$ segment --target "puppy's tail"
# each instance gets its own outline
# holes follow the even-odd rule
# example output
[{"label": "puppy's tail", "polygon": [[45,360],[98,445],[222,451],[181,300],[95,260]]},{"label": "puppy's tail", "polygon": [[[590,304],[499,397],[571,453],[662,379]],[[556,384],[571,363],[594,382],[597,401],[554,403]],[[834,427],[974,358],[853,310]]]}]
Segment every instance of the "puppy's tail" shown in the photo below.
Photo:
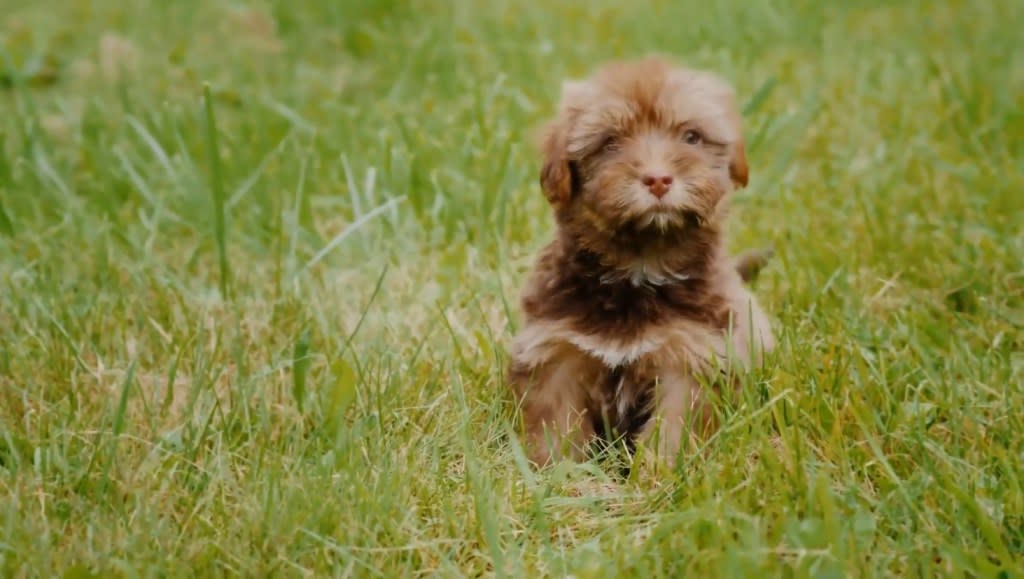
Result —
[{"label": "puppy's tail", "polygon": [[759,249],[749,250],[741,254],[734,259],[735,268],[745,283],[755,279],[759,273],[767,263],[774,255],[774,249],[770,247]]}]

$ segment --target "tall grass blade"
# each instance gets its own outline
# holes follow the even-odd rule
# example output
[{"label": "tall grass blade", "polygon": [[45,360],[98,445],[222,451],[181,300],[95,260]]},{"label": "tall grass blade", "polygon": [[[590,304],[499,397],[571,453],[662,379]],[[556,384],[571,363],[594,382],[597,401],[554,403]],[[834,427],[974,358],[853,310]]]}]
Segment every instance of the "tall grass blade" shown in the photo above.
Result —
[{"label": "tall grass blade", "polygon": [[223,183],[216,122],[210,86],[207,82],[204,86],[204,99],[206,119],[207,140],[209,159],[209,185],[213,196],[215,216],[215,232],[219,261],[220,278],[219,285],[221,296],[225,299],[230,299],[231,275],[227,253],[226,236],[226,222],[225,193]]}]

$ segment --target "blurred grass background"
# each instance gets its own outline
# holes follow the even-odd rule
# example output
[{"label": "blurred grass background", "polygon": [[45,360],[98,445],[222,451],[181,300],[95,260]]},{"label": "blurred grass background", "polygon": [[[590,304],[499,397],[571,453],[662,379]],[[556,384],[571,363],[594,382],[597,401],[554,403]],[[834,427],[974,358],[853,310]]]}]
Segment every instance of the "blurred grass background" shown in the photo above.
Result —
[{"label": "blurred grass background", "polygon": [[[675,576],[1021,576],[1024,553],[1024,335],[1024,193],[1024,10],[1013,0],[943,1],[574,2],[437,0],[306,2],[0,0],[0,573],[4,576],[352,575]],[[779,256],[758,282],[757,292],[779,325],[781,348],[744,398],[726,409],[725,431],[675,474],[619,480],[599,463],[530,473],[508,432],[515,413],[501,386],[504,345],[516,326],[518,287],[534,252],[552,232],[547,206],[538,188],[534,130],[552,111],[563,78],[584,75],[603,60],[653,52],[717,71],[735,84],[744,106],[752,184],[735,198],[732,246],[775,245]]]}]

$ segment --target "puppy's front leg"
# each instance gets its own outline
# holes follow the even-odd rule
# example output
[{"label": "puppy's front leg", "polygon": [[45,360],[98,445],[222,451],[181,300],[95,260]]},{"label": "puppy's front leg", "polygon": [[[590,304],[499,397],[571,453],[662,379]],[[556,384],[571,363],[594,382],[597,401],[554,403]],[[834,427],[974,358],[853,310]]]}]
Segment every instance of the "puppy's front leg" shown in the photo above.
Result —
[{"label": "puppy's front leg", "polygon": [[587,412],[588,402],[588,381],[592,373],[580,354],[569,352],[563,352],[534,367],[520,359],[513,358],[509,371],[509,380],[522,405],[526,444],[529,459],[540,467],[554,460],[566,458],[579,461],[585,457],[585,445],[594,435],[592,420]]},{"label": "puppy's front leg", "polygon": [[711,431],[713,424],[713,408],[698,382],[692,375],[680,372],[663,375],[656,385],[654,414],[638,437],[640,442],[645,444],[656,443],[656,453],[671,465],[675,464],[684,440],[695,441]]}]

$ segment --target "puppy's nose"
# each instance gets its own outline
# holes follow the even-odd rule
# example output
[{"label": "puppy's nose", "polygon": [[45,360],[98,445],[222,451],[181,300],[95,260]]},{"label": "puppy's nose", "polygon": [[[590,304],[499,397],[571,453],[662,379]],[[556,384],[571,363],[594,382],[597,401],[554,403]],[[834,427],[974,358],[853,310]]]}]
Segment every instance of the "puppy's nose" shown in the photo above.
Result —
[{"label": "puppy's nose", "polygon": [[658,177],[647,175],[642,178],[642,182],[648,189],[651,194],[660,199],[667,193],[673,181],[673,177],[669,176],[662,176]]}]

